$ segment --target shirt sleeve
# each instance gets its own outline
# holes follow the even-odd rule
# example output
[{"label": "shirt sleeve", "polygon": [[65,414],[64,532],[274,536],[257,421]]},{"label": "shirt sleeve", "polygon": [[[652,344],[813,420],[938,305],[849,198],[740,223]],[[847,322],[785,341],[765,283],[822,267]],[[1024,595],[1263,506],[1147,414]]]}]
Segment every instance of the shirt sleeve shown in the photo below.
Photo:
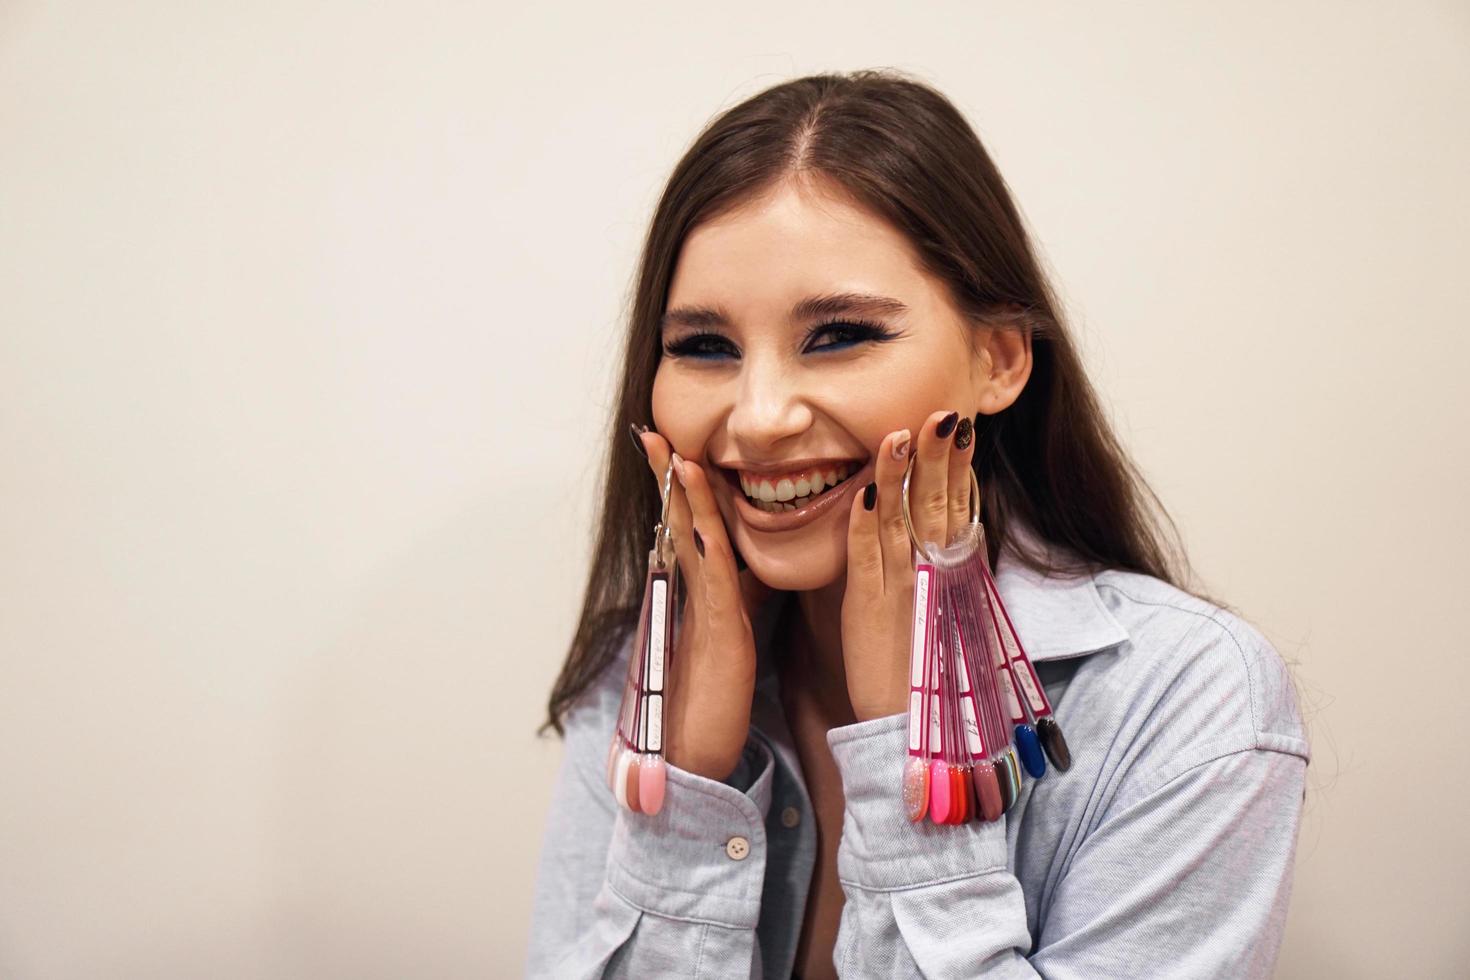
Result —
[{"label": "shirt sleeve", "polygon": [[1013,977],[1090,978],[1112,976],[1269,977],[1279,948],[1289,897],[1307,761],[1299,755],[1259,748],[1228,751],[1128,795],[1125,807],[1098,815],[1098,823],[1072,851],[1037,937],[1029,933],[1025,896],[1007,861],[1007,818],[952,827],[907,821],[897,784],[905,749],[907,716],[896,715],[832,729],[827,736],[842,777],[847,802],[837,868],[846,897],[834,958],[840,976]]},{"label": "shirt sleeve", "polygon": [[666,799],[658,815],[636,814],[617,804],[605,782],[604,767],[617,704],[606,706],[613,694],[605,690],[565,716],[564,755],[555,784],[545,828],[532,907],[527,976],[575,980],[669,976],[752,978],[761,976],[762,964],[756,935],[767,853],[765,820],[771,801],[774,758],[754,731],[732,776],[720,782],[668,765]]}]

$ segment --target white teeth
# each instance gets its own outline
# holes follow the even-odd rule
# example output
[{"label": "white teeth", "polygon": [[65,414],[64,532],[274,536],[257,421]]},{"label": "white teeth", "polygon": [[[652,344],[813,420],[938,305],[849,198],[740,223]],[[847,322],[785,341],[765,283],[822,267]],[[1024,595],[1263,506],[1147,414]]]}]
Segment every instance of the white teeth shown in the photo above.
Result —
[{"label": "white teeth", "polygon": [[739,474],[739,483],[746,496],[761,509],[771,512],[780,512],[798,509],[790,501],[803,497],[815,497],[848,477],[857,467],[849,462],[825,471],[818,471],[795,480],[781,477],[774,485],[768,480]]}]

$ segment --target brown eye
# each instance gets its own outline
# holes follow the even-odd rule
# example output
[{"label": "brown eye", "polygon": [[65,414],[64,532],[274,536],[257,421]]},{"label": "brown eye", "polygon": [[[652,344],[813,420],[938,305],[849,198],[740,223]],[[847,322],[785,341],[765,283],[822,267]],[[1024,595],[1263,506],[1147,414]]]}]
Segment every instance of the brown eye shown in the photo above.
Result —
[{"label": "brown eye", "polygon": [[809,334],[810,337],[834,336],[840,339],[837,343],[823,344],[808,348],[810,350],[820,350],[839,349],[870,341],[885,341],[894,336],[893,332],[879,324],[858,320],[849,320],[824,324],[814,328]]},{"label": "brown eye", "polygon": [[728,339],[718,334],[705,332],[691,335],[676,342],[665,344],[663,349],[665,354],[672,357],[689,357],[702,360],[717,358],[723,351],[734,351],[734,346]]}]

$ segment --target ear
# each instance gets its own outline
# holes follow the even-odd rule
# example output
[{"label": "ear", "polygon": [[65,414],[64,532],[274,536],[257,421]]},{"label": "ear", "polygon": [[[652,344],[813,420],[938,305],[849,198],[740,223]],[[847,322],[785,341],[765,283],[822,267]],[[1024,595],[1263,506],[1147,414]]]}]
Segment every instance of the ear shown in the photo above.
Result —
[{"label": "ear", "polygon": [[1032,367],[1032,340],[1030,327],[1014,328],[983,326],[976,329],[975,341],[978,354],[973,380],[974,402],[982,414],[995,414],[1010,406],[1018,398],[1029,378]]}]

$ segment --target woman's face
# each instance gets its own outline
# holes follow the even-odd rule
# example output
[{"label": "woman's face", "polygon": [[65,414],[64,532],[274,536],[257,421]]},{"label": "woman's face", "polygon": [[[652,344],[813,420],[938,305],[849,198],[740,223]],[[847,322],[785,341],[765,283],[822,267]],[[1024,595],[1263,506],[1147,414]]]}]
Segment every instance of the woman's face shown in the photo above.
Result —
[{"label": "woman's face", "polygon": [[[989,381],[996,361],[988,345],[1002,331],[978,330],[962,318],[941,282],[924,271],[902,232],[822,185],[783,183],[774,191],[688,234],[677,261],[662,327],[663,350],[651,393],[654,426],[681,456],[701,464],[709,476],[731,541],[761,581],[778,590],[810,590],[827,586],[845,574],[848,516],[854,494],[872,480],[874,454],[887,433],[906,427],[913,433],[935,411],[995,412],[1015,398]],[[747,500],[741,479],[768,481],[777,498],[798,495],[776,515]],[[811,301],[846,295],[868,297],[818,306]],[[813,494],[812,476],[823,476],[822,489]],[[827,491],[827,477],[849,477]]]}]

